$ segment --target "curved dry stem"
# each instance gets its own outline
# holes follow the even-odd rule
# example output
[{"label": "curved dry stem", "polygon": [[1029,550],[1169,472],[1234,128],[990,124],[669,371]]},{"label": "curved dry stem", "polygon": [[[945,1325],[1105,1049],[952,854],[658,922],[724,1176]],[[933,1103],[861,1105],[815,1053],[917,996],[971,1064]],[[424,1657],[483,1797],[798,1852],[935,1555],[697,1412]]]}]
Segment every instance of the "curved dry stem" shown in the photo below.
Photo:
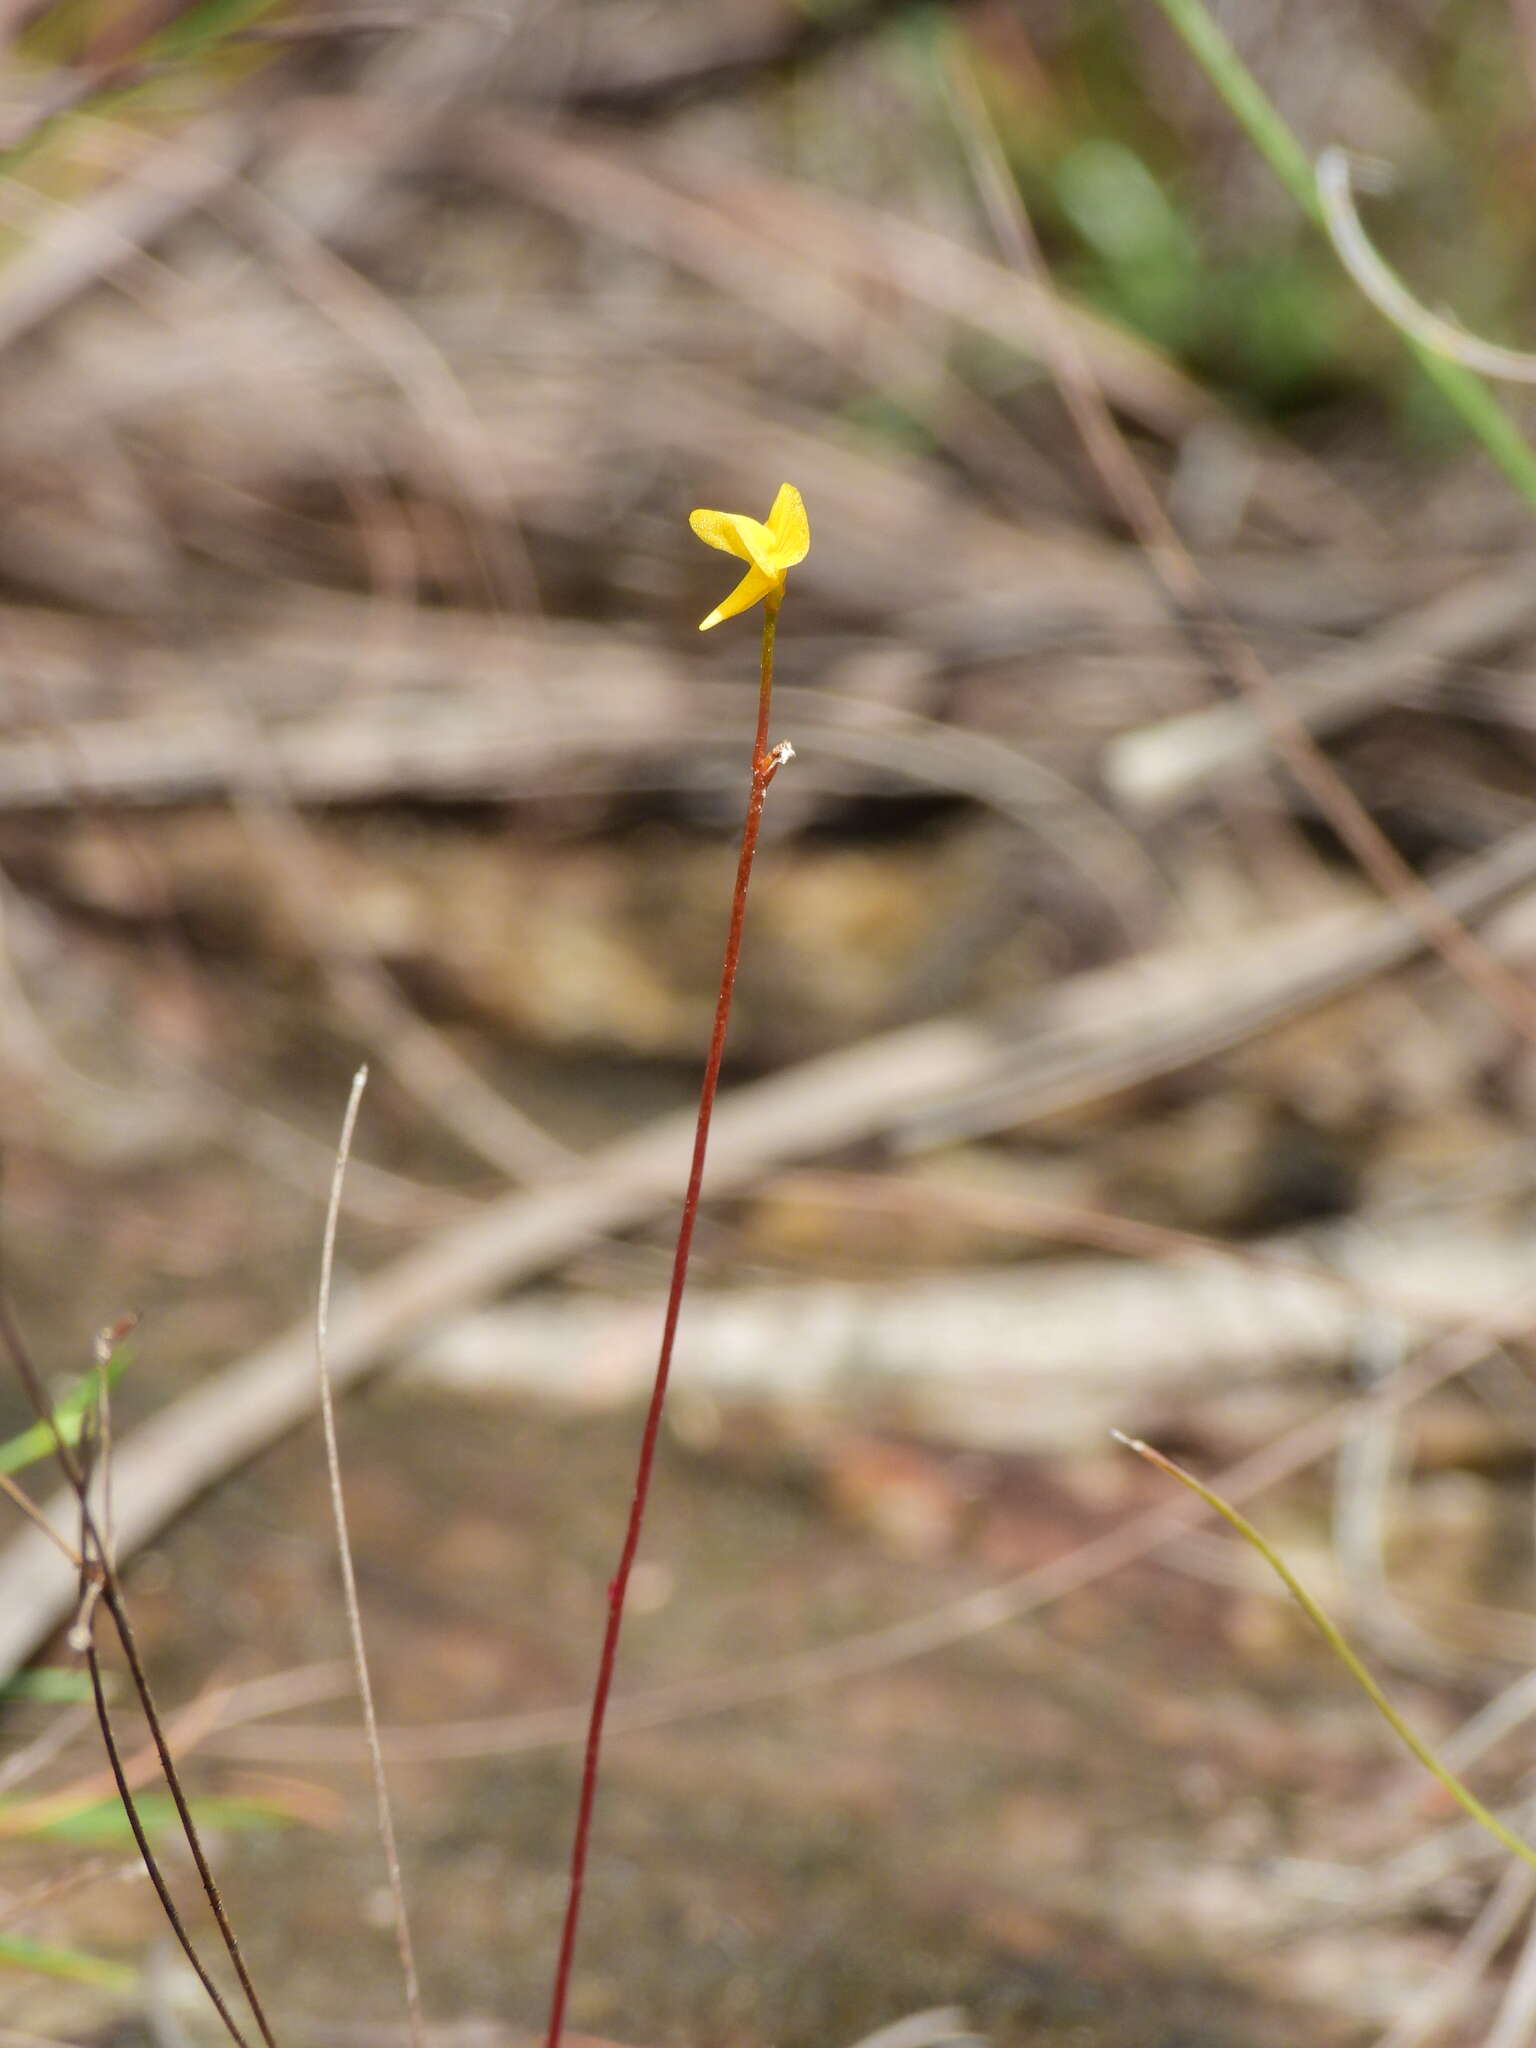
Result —
[{"label": "curved dry stem", "polygon": [[1418,2048],[1442,2035],[1466,2005],[1496,1957],[1536,1900],[1536,1875],[1522,1865],[1509,1865],[1440,1974],[1402,2011],[1387,2032],[1380,2036],[1373,2048]]},{"label": "curved dry stem", "polygon": [[78,1569],[81,1562],[80,1554],[61,1531],[56,1528],[20,1485],[7,1474],[0,1472],[0,1492],[45,1536],[59,1549],[72,1567]]},{"label": "curved dry stem", "polygon": [[[277,2048],[275,2039],[209,1863],[141,1657],[110,1546],[105,1541],[91,1500],[93,1443],[70,1444],[44,1391],[41,1377],[8,1299],[0,1288],[0,1346],[8,1356],[37,1419],[53,1432],[55,1458],[78,1510],[80,1532],[78,1598],[70,1639],[85,1655],[97,1721],[115,1787],[146,1870],[174,1935],[237,2048],[248,2048],[244,2036],[189,1934],[143,1827],[115,1734],[94,1634],[94,1621],[101,1605],[107,1608],[129,1669],[132,1688],[142,1712],[205,1897],[265,2048]],[[105,1375],[102,1346],[111,1340],[105,1336],[98,1341],[98,1361]]]},{"label": "curved dry stem", "polygon": [[1484,2038],[1483,2048],[1526,2048],[1536,2033],[1536,1923],[1528,1925],[1523,1943],[1494,2023]]},{"label": "curved dry stem", "polygon": [[[98,1652],[93,1641],[86,1644],[86,1658],[98,1725],[117,1794],[147,1874],[165,1918],[196,1977],[236,2048],[248,2048],[247,2039],[191,1938],[152,1849],[115,1738]],[[267,2048],[273,2048],[272,2037],[258,2019]],[[98,1557],[93,1564],[104,1569],[104,1560]],[[85,1584],[90,1564],[81,1576]]]},{"label": "curved dry stem", "polygon": [[419,1981],[366,1650],[344,1497],[327,1344],[335,1249],[343,1185],[368,1069],[363,1065],[355,1074],[340,1134],[323,1238],[321,1272],[316,1311],[316,1360],[329,1489],[353,1665],[360,1701],[373,1782],[377,1829],[384,1855],[412,2047],[424,2048],[425,2028]]},{"label": "curved dry stem", "polygon": [[1326,229],[1340,260],[1362,293],[1390,323],[1425,349],[1496,380],[1536,383],[1536,356],[1481,339],[1424,307],[1378,254],[1365,231],[1354,202],[1352,171],[1358,159],[1341,147],[1332,146],[1321,152],[1316,165],[1316,186]]}]

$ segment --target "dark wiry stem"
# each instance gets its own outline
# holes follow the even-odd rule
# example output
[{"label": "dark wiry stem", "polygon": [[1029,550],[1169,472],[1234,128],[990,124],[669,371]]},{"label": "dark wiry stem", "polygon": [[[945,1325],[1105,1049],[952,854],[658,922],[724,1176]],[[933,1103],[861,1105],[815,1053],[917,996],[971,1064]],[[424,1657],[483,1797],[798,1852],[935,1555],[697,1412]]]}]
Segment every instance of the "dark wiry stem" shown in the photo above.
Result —
[{"label": "dark wiry stem", "polygon": [[175,1935],[234,2041],[245,2048],[245,2040],[190,1940],[145,1833],[125,1777],[107,1705],[90,1624],[98,1598],[107,1608],[128,1662],[131,1680],[150,1733],[203,1889],[266,2048],[277,2046],[245,1962],[196,1828],[139,1652],[114,1561],[91,1506],[90,1435],[83,1430],[80,1453],[70,1446],[57,1425],[40,1376],[6,1295],[0,1288],[0,1338],[35,1413],[53,1430],[55,1457],[78,1504],[81,1527],[82,1590],[77,1626],[83,1635],[98,1724],[119,1794],[148,1874]]}]

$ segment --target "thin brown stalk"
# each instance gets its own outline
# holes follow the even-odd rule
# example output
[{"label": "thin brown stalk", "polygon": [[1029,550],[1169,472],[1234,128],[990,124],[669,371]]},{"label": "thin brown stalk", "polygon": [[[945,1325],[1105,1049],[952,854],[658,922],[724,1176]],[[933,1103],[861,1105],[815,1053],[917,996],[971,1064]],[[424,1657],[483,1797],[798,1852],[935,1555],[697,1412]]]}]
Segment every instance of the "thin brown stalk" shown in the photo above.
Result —
[{"label": "thin brown stalk", "polygon": [[99,1519],[101,1549],[115,1574],[116,1552],[113,1498],[111,1379],[110,1367],[117,1340],[110,1328],[99,1333],[95,1345],[96,1381],[93,1406],[87,1418],[94,1426],[93,1456],[99,1475],[100,1510]]},{"label": "thin brown stalk", "polygon": [[765,599],[758,708],[748,799],[711,1038],[701,1086],[692,1155],[680,1219],[655,1378],[637,1460],[634,1493],[617,1569],[608,1590],[608,1614],[590,1712],[563,1927],[554,1980],[546,2039],[547,2048],[560,2048],[579,1924],[606,1719],[630,1579],[642,1531],[702,1187],[710,1126],[718,1087],[741,948],[747,899],[767,789],[780,766],[793,755],[786,742],[770,750],[768,743],[775,637],[782,587]]},{"label": "thin brown stalk", "polygon": [[[97,1721],[120,1802],[157,1899],[177,1941],[219,2017],[237,2048],[248,2048],[248,2044],[225,1999],[194,1944],[150,1844],[116,1740],[95,1640],[88,1637],[84,1647]],[[82,1607],[86,1604],[91,1569],[105,1570],[105,1560],[98,1555],[88,1561],[82,1576]]]},{"label": "thin brown stalk", "polygon": [[47,1398],[42,1381],[23,1338],[8,1297],[0,1287],[0,1341],[7,1353],[36,1419],[48,1428],[53,1437],[55,1459],[70,1486],[78,1495],[85,1485],[85,1469],[74,1448],[59,1429],[52,1404]]},{"label": "thin brown stalk", "polygon": [[276,2048],[276,2043],[205,1852],[148,1680],[115,1571],[97,1545],[97,1558],[103,1570],[101,1597],[110,1614],[129,1666],[130,1676],[160,1762],[161,1769],[207,1901],[266,2048]]},{"label": "thin brown stalk", "polygon": [[355,1074],[339,1139],[324,1232],[316,1320],[316,1360],[329,1489],[351,1650],[373,1781],[377,1829],[384,1854],[412,2048],[424,2048],[425,2028],[419,1981],[365,1643],[345,1504],[327,1346],[335,1250],[343,1185],[368,1069],[363,1065]]},{"label": "thin brown stalk", "polygon": [[93,1632],[97,1604],[106,1605],[128,1664],[131,1680],[203,1890],[266,2048],[277,2045],[238,1943],[196,1827],[137,1644],[115,1566],[91,1503],[91,1439],[83,1432],[79,1452],[63,1437],[8,1298],[0,1287],[0,1339],[36,1415],[53,1433],[55,1458],[78,1505],[80,1521],[80,1596],[72,1638],[85,1653],[99,1727],[114,1781],[146,1869],[174,1932],[231,2036],[245,2048],[244,2039],[200,1958],[179,1914],[139,1817],[115,1738]]},{"label": "thin brown stalk", "polygon": [[77,1569],[81,1561],[79,1553],[64,1535],[56,1529],[21,1486],[8,1474],[0,1473],[0,1492],[53,1543],[61,1550],[68,1561]]}]

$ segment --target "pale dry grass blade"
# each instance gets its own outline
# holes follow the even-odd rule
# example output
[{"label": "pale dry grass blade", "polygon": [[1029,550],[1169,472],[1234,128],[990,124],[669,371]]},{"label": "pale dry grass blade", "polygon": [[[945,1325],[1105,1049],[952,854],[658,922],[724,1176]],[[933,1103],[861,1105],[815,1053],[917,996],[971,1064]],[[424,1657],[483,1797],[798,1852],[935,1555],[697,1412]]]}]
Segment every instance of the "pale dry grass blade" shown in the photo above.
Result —
[{"label": "pale dry grass blade", "polygon": [[0,1900],[0,1927],[10,1926],[104,1881],[129,1882],[143,1874],[136,1861],[103,1856],[85,1860],[19,1893],[13,1893]]},{"label": "pale dry grass blade", "polygon": [[36,1737],[10,1751],[0,1762],[0,1797],[6,1796],[59,1755],[83,1732],[94,1725],[89,1706],[75,1705],[59,1711]]},{"label": "pale dry grass blade", "polygon": [[1316,164],[1316,185],[1323,218],[1337,255],[1364,296],[1399,330],[1426,349],[1495,380],[1536,383],[1536,356],[1485,341],[1435,314],[1418,302],[1380,257],[1366,234],[1355,205],[1352,177],[1355,160],[1348,151],[1336,146],[1323,150]]},{"label": "pale dry grass blade", "polygon": [[315,1327],[315,1353],[329,1490],[353,1666],[360,1701],[375,1798],[376,1825],[383,1851],[413,2048],[423,2048],[425,2024],[391,1800],[381,1748],[345,1506],[329,1358],[328,1339],[335,1250],[344,1179],[367,1073],[365,1066],[355,1075],[340,1134],[324,1231]]},{"label": "pale dry grass blade", "polygon": [[1536,1715],[1536,1672],[1525,1672],[1483,1706],[1445,1740],[1444,1754],[1450,1768],[1461,1773],[1489,1750],[1503,1742]]},{"label": "pale dry grass blade", "polygon": [[[1465,1648],[1444,1646],[1403,1606],[1387,1566],[1391,1509],[1406,1462],[1401,1449],[1401,1416],[1375,1408],[1363,1415],[1360,1429],[1342,1445],[1334,1472],[1333,1549],[1343,1597],[1356,1635],[1391,1658],[1396,1669],[1418,1670],[1453,1682],[1465,1669]],[[1347,1365],[1363,1391],[1384,1382],[1400,1367],[1410,1339],[1409,1325],[1383,1303],[1362,1315]],[[1367,1242],[1374,1233],[1368,1221],[1350,1233]]]},{"label": "pale dry grass blade", "polygon": [[[1316,738],[1343,730],[1372,712],[1436,681],[1455,665],[1527,634],[1536,620],[1536,580],[1528,558],[1467,577],[1422,604],[1401,611],[1352,643],[1275,679],[1293,714]],[[1250,774],[1262,766],[1273,738],[1257,700],[1249,698],[1212,706],[1125,733],[1107,746],[1102,767],[1111,789],[1137,816],[1149,820],[1170,815],[1234,775]]]},{"label": "pale dry grass blade", "polygon": [[916,2013],[883,2027],[861,2038],[854,2048],[985,2048],[985,2038],[971,2030],[964,2011],[950,2007]]},{"label": "pale dry grass blade", "polygon": [[1456,2023],[1511,1936],[1536,1903],[1536,1875],[1521,1864],[1513,1864],[1503,1872],[1442,1971],[1423,1992],[1411,1999],[1393,2025],[1379,2038],[1374,2048],[1420,2048],[1444,2036]]},{"label": "pale dry grass blade", "polygon": [[1527,2048],[1536,2036],[1536,1918],[1529,1926],[1504,1997],[1493,2024],[1484,2037],[1482,2048]]},{"label": "pale dry grass blade", "polygon": [[23,1516],[58,1549],[72,1568],[78,1571],[81,1561],[79,1552],[66,1536],[51,1523],[26,1492],[9,1474],[0,1473],[0,1491]]}]

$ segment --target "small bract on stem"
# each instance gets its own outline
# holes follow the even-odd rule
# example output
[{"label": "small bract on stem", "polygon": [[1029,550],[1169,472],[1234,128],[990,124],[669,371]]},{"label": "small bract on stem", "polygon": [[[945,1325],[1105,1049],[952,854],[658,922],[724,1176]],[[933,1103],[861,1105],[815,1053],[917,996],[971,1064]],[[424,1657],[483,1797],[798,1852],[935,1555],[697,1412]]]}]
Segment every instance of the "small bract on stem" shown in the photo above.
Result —
[{"label": "small bract on stem", "polygon": [[560,2048],[577,1940],[606,1718],[628,1590],[643,1527],[701,1193],[710,1126],[717,1092],[742,942],[747,898],[768,786],[794,751],[786,741],[770,748],[769,737],[776,628],[789,570],[805,558],[811,537],[800,492],[787,483],[780,487],[765,524],[740,514],[698,510],[691,515],[692,529],[703,541],[749,563],[747,576],[700,624],[704,631],[761,601],[764,605],[758,701],[747,804],[711,1036],[701,1085],[692,1155],[681,1211],[655,1375],[636,1464],[633,1495],[617,1568],[608,1588],[608,1612],[591,1705],[563,1923],[546,2038],[547,2048]]}]

